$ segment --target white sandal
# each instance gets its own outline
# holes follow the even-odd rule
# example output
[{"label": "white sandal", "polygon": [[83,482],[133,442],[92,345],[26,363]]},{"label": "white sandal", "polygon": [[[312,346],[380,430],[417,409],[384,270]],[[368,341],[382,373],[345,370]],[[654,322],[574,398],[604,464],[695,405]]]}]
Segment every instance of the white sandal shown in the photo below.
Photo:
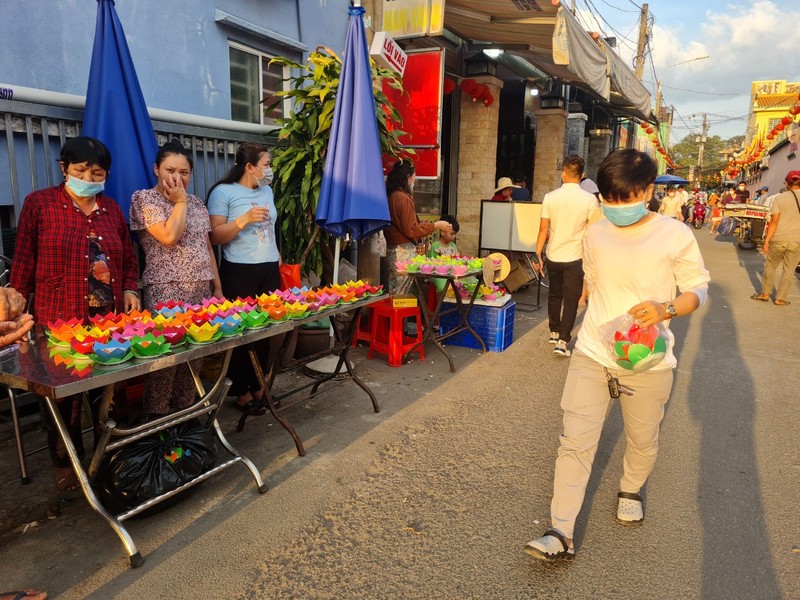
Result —
[{"label": "white sandal", "polygon": [[535,540],[528,542],[524,548],[525,552],[534,557],[541,560],[551,561],[559,559],[572,560],[575,555],[574,548],[570,548],[567,539],[559,530],[551,529],[545,532],[543,536]]},{"label": "white sandal", "polygon": [[616,518],[618,523],[625,525],[638,525],[642,523],[644,519],[643,506],[642,498],[639,494],[623,492],[618,492],[618,504]]}]

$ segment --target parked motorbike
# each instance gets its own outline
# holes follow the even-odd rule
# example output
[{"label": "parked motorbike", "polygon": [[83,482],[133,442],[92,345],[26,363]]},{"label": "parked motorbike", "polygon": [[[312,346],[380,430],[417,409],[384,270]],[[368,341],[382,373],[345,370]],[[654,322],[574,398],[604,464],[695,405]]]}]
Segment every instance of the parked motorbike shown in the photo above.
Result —
[{"label": "parked motorbike", "polygon": [[707,210],[705,204],[698,199],[694,204],[691,217],[691,222],[695,229],[700,229],[703,225],[705,221],[706,215]]}]

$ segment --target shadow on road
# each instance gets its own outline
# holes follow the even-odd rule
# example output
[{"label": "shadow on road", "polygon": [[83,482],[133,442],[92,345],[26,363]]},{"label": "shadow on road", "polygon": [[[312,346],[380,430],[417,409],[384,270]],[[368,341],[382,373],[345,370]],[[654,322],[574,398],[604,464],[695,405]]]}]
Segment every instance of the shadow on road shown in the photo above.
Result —
[{"label": "shadow on road", "polygon": [[[702,350],[692,366],[692,375],[688,390],[688,407],[699,425],[701,434],[697,498],[702,532],[685,531],[688,536],[703,535],[702,598],[781,598],[781,593],[774,567],[764,515],[754,436],[756,393],[752,378],[742,357],[747,351],[747,340],[739,340],[735,328],[721,317],[721,307],[731,305],[721,286],[710,283],[709,295],[715,305],[701,324],[699,346]],[[676,338],[682,339],[686,336],[676,333]],[[757,596],[748,595],[758,589]]]}]

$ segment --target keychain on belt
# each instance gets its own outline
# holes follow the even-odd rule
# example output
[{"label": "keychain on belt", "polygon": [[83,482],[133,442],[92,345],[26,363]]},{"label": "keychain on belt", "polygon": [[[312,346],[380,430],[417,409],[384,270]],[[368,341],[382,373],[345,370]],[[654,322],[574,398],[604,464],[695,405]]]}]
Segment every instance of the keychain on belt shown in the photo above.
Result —
[{"label": "keychain on belt", "polygon": [[621,394],[632,396],[635,390],[634,388],[630,388],[620,383],[618,378],[611,375],[609,371],[604,367],[605,372],[608,385],[609,393],[611,398],[615,399],[619,398]]}]

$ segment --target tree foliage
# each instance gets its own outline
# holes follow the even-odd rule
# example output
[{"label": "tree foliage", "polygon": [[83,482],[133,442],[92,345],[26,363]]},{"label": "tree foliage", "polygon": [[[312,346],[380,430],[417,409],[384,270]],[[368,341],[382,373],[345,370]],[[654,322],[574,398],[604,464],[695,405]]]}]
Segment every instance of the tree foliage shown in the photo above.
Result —
[{"label": "tree foliage", "polygon": [[[736,136],[723,140],[719,135],[707,136],[704,151],[704,162],[702,172],[697,174],[704,185],[714,186],[719,184],[719,172],[727,166],[727,160],[721,152],[726,149],[740,147],[744,140],[744,136]],[[674,170],[674,174],[687,178],[691,167],[697,167],[700,146],[698,138],[700,134],[690,133],[670,148],[670,154],[680,166]]]},{"label": "tree foliage", "polygon": [[[287,262],[298,263],[313,237],[314,241],[302,267],[304,273],[322,273],[322,244],[328,244],[327,234],[321,232],[314,238],[316,229],[315,216],[332,125],[342,63],[340,58],[328,48],[318,48],[308,56],[304,65],[283,57],[275,57],[269,62],[289,67],[295,74],[288,78],[290,89],[278,92],[274,96],[292,99],[293,108],[288,116],[277,120],[281,127],[278,137],[280,144],[273,152],[272,165],[276,174],[273,186],[280,222],[283,259]],[[401,156],[401,147],[397,139],[405,133],[397,129],[390,130],[389,119],[395,124],[401,122],[401,117],[378,86],[374,91],[379,134],[382,153],[397,157]],[[397,73],[378,67],[372,63],[373,81],[383,80],[395,89],[402,90],[402,84]],[[271,111],[275,103],[264,110]]]}]

